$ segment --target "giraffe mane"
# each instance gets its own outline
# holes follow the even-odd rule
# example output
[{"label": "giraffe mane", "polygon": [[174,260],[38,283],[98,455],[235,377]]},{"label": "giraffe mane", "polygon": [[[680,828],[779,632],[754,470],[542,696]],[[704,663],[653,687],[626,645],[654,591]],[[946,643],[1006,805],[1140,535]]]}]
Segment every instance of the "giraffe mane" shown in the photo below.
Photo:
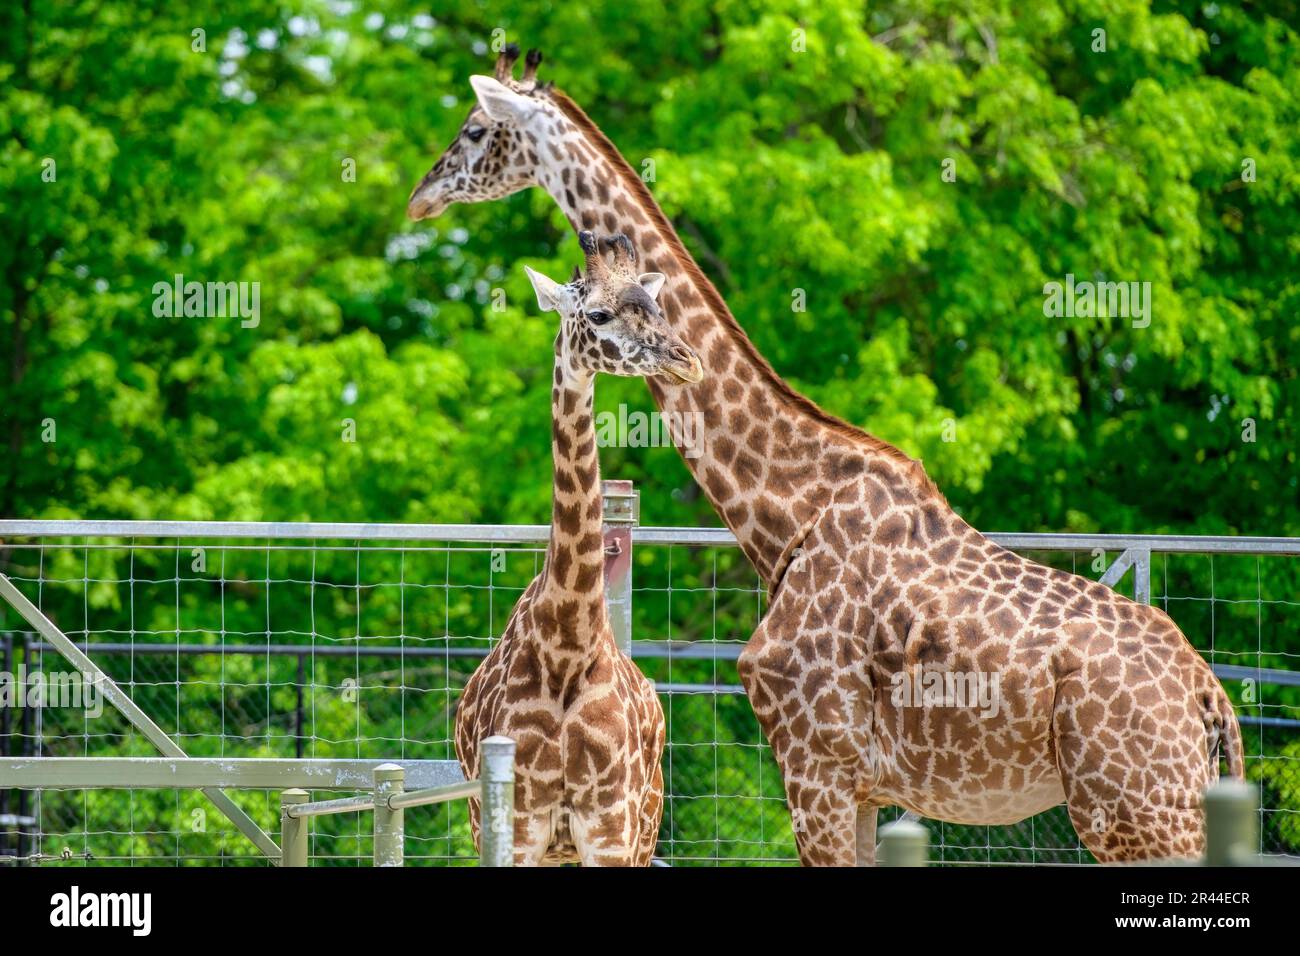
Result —
[{"label": "giraffe mane", "polygon": [[736,344],[771,388],[788,403],[835,433],[880,453],[904,465],[918,477],[923,487],[946,502],[942,493],[925,472],[922,464],[895,446],[828,412],[786,383],[754,345],[713,284],[686,249],[677,232],[645,184],[631,169],[615,145],[572,99],[552,85],[543,90],[560,111],[586,134],[590,142],[622,177],[624,186],[636,197],[678,264],[700,292],[706,304],[724,323]]}]

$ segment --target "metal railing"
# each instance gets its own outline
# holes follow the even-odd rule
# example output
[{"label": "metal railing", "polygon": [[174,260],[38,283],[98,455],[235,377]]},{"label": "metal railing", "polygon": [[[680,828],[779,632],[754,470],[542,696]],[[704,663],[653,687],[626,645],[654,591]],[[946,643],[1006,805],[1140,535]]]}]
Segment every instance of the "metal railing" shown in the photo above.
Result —
[{"label": "metal railing", "polygon": [[[226,688],[226,661],[248,658],[267,672],[259,682],[229,685],[266,689],[268,714],[272,689],[288,686],[298,694],[291,734],[265,740],[266,748],[285,738],[301,752],[349,741],[320,731],[313,702],[338,688],[338,668],[346,663],[362,690],[389,693],[389,684],[368,674],[401,672],[390,692],[401,707],[401,729],[362,730],[362,705],[358,703],[356,743],[396,741],[405,747],[450,748],[450,735],[422,716],[421,732],[407,730],[408,694],[426,711],[435,692],[439,714],[450,714],[468,668],[486,653],[521,585],[494,571],[497,555],[529,556],[535,571],[548,526],[236,522],[0,521],[0,561],[8,551],[10,576],[52,610],[99,587],[129,592],[131,620],[86,621],[64,639],[76,649],[129,667],[131,689],[183,686],[194,669],[182,660],[220,655],[220,687]],[[669,862],[790,861],[794,849],[778,775],[734,673],[734,662],[762,612],[766,591],[735,552],[735,539],[727,529],[635,527],[634,492],[624,484],[607,490],[606,544],[609,599],[637,629],[630,650],[663,694],[669,722],[665,824],[659,851]],[[1300,684],[1286,616],[1300,608],[1290,562],[1265,562],[1300,554],[1300,538],[996,533],[988,537],[1007,548],[1057,556],[1072,571],[1083,551],[1095,577],[1115,587],[1130,569],[1134,596],[1169,610],[1226,683],[1256,687],[1239,717],[1252,733],[1247,767],[1280,772],[1269,800],[1289,792],[1300,773],[1295,734],[1300,727],[1293,689]],[[1025,862],[1085,860],[1062,813],[1047,823],[1029,821],[1015,836],[988,835],[987,860],[1002,852]],[[1267,802],[1259,809],[1268,849],[1294,853],[1297,807]],[[1277,591],[1243,570],[1236,578],[1250,594],[1216,591],[1215,558],[1283,571]],[[152,594],[164,587],[175,591],[176,631],[135,620],[141,592]],[[1171,588],[1170,565],[1183,555],[1176,574],[1207,555],[1209,584],[1204,591]],[[983,858],[974,836],[937,823],[942,845],[957,861]],[[182,624],[183,599],[221,605],[219,643],[216,629]],[[273,596],[295,587],[312,603],[312,621],[290,624]],[[223,696],[220,732],[183,733],[177,710],[177,741],[255,742],[244,730],[227,731]],[[388,625],[362,622],[363,604],[388,589],[394,605]],[[350,631],[315,619],[321,608],[341,599],[357,616]],[[66,647],[32,626],[33,642],[22,644],[27,660]],[[220,571],[190,575],[179,569],[203,549],[222,560]],[[427,573],[430,555],[445,556],[447,567],[482,567],[482,578]],[[463,829],[436,837],[449,860],[462,858]],[[15,742],[41,744],[47,732],[38,723],[18,728]],[[57,738],[91,750],[98,738],[73,730]],[[1223,641],[1228,624],[1250,629],[1250,640]],[[266,626],[245,623],[259,601],[266,604]],[[451,597],[475,606],[453,625]],[[39,806],[18,806],[17,819],[40,818]],[[139,566],[168,568],[174,559],[178,570],[169,574],[141,573]],[[175,669],[171,675],[143,666],[152,658]],[[433,616],[419,601],[432,592],[438,600]],[[390,558],[389,572],[373,570],[380,557]],[[355,579],[342,576],[355,557]],[[0,787],[0,818],[8,812]],[[265,557],[266,574],[251,565]],[[1152,586],[1163,569],[1164,589]]]},{"label": "metal railing", "polygon": [[476,797],[480,798],[480,865],[492,867],[514,866],[514,741],[502,736],[485,737],[481,745],[479,779],[415,790],[405,790],[406,770],[398,763],[384,763],[375,768],[371,794],[359,797],[312,802],[306,789],[292,789],[282,792],[282,867],[304,867],[308,865],[307,820],[312,817],[373,810],[373,865],[387,867],[404,866],[405,809]]},{"label": "metal railing", "polygon": [[[374,866],[402,866],[404,862],[404,810],[475,797],[481,800],[482,830],[480,865],[496,867],[513,866],[515,744],[509,737],[493,736],[482,741],[479,778],[466,781],[456,761],[377,762],[364,760],[312,759],[156,757],[70,758],[0,758],[0,789],[195,789],[219,792],[225,789],[277,789],[281,791],[281,846],[257,844],[269,858],[283,867],[306,867],[309,861],[308,820],[318,816],[374,810]],[[310,803],[310,789],[367,789],[369,794]],[[407,790],[408,777],[419,789]]]}]

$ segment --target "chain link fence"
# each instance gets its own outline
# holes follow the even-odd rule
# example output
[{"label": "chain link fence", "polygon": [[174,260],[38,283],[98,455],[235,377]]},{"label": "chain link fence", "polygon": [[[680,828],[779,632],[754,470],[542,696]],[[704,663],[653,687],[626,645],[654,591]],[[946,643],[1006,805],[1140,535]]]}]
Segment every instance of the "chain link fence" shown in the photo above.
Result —
[{"label": "chain link fence", "polygon": [[[517,597],[540,569],[546,528],[245,526],[78,525],[78,532],[7,522],[0,568],[191,756],[453,759],[452,724],[460,688],[503,629]],[[669,729],[664,764],[667,795],[657,855],[669,865],[794,864],[797,859],[780,776],[737,678],[735,658],[765,612],[766,591],[725,531],[645,528],[635,534],[632,589],[634,657],[659,688]],[[1300,588],[1295,541],[1252,553],[1240,538],[1228,554],[1209,541],[1162,550],[1161,541],[1126,539],[1015,535],[1004,542],[1032,558],[1101,580],[1117,554],[1133,556],[1138,593],[1165,608],[1219,672],[1242,717],[1248,776],[1262,785],[1261,851],[1300,857]],[[198,794],[189,791],[0,791],[0,861],[153,865],[266,865],[255,849]],[[7,756],[149,756],[154,747],[107,704],[98,716],[84,707],[0,707],[0,747]],[[929,821],[935,862],[1025,864],[1091,862],[1061,807],[1009,827],[958,826]],[[470,864],[475,858],[463,805],[443,805],[408,821],[407,864]],[[68,667],[13,609],[0,602],[0,669],[24,689]],[[372,852],[367,820],[330,817],[313,821],[310,852],[317,864],[368,865]],[[266,830],[278,826],[278,794],[248,791],[231,795]]]}]

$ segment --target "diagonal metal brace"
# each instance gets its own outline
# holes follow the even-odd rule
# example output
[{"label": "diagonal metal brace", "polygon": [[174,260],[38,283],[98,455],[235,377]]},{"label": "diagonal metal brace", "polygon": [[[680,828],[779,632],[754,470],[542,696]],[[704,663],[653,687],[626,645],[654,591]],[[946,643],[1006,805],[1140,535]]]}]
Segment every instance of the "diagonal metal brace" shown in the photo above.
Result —
[{"label": "diagonal metal brace", "polygon": [[[138,705],[25,596],[6,575],[0,572],[0,594],[59,651],[62,656],[85,676],[93,680],[107,700],[166,757],[184,757],[188,756]],[[269,858],[278,862],[281,854],[279,847],[250,817],[220,789],[206,788],[201,791],[227,818]]]},{"label": "diagonal metal brace", "polygon": [[1151,552],[1149,548],[1132,547],[1123,551],[1107,569],[1100,579],[1100,583],[1114,588],[1131,566],[1134,571],[1134,598],[1138,603],[1151,604]]}]

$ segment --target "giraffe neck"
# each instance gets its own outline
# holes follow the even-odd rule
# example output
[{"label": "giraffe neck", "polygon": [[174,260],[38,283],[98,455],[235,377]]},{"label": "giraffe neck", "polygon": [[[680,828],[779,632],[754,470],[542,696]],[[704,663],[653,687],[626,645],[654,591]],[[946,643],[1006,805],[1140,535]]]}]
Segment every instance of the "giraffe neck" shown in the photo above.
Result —
[{"label": "giraffe neck", "polygon": [[557,348],[552,398],[553,502],[551,527],[543,574],[542,592],[554,602],[558,620],[548,634],[570,651],[587,648],[595,638],[608,631],[603,580],[604,558],[602,529],[603,507],[593,415],[594,374],[567,368]]},{"label": "giraffe neck", "polygon": [[626,233],[638,248],[644,270],[665,273],[667,280],[659,298],[669,322],[700,357],[706,373],[703,382],[692,386],[666,384],[657,379],[646,380],[656,404],[671,425],[695,440],[678,448],[692,474],[769,588],[775,587],[804,535],[841,486],[869,470],[886,472],[943,502],[917,463],[892,446],[828,414],[789,387],[755,349],[708,278],[700,270],[638,175],[579,108],[557,91],[553,99],[565,119],[562,148],[542,148],[538,182],[557,201],[575,230],[590,229]]}]

